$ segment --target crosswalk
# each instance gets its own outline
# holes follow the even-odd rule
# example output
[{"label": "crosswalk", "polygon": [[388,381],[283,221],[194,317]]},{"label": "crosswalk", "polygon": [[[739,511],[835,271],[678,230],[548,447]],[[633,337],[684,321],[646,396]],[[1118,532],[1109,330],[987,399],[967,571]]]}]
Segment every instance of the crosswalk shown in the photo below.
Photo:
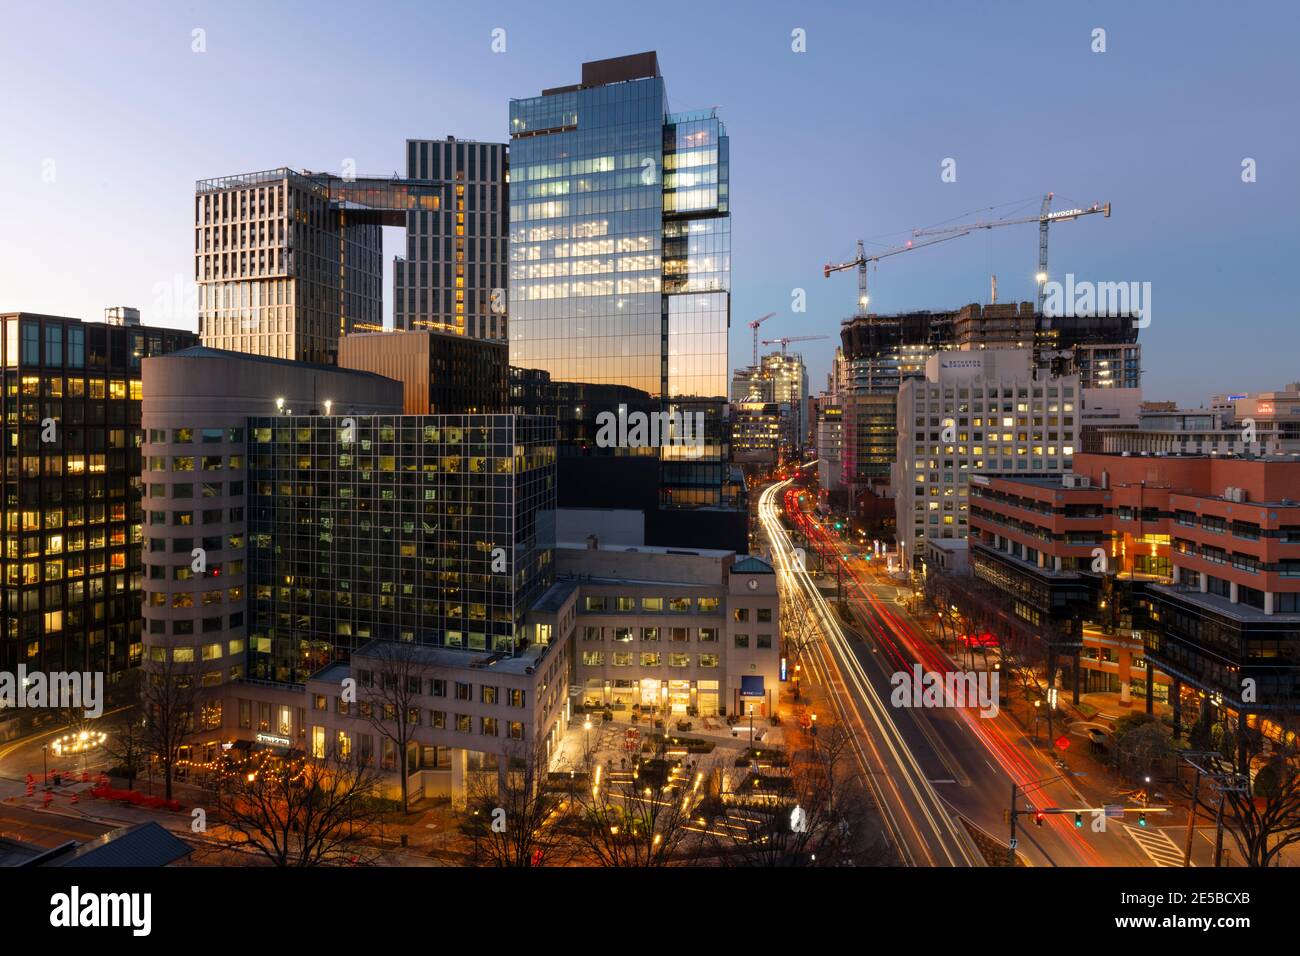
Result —
[{"label": "crosswalk", "polygon": [[1183,850],[1164,830],[1137,828],[1125,824],[1123,828],[1157,867],[1183,867]]}]

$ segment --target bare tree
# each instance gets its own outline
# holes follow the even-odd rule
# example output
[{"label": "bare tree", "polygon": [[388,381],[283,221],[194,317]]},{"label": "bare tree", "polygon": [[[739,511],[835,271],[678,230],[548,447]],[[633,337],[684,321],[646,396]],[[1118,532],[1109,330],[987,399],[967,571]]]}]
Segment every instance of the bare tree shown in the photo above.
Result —
[{"label": "bare tree", "polygon": [[674,862],[688,835],[694,812],[704,797],[705,770],[692,770],[666,754],[664,737],[658,737],[655,752],[647,759],[637,758],[629,772],[605,773],[599,767],[589,782],[591,787],[574,792],[576,834],[580,847],[601,867],[660,867]]},{"label": "bare tree", "polygon": [[497,867],[535,867],[563,865],[573,857],[572,842],[562,823],[566,802],[564,793],[549,785],[545,754],[538,748],[529,749],[521,740],[514,752],[500,758],[506,761],[504,775],[496,773],[474,774],[471,779],[468,806],[470,816],[468,827],[475,837],[476,845],[488,864]]},{"label": "bare tree", "polygon": [[[709,823],[708,843],[723,865],[770,867],[866,865],[890,865],[896,861],[888,845],[877,836],[881,831],[870,796],[852,759],[850,733],[836,722],[820,728],[817,736],[808,738],[809,746],[787,762],[779,759],[761,772],[756,758],[749,774],[740,781],[733,794],[723,795],[722,806]],[[756,779],[768,787],[750,787]],[[770,773],[773,780],[761,779]]]},{"label": "bare tree", "polygon": [[142,742],[151,757],[159,763],[163,774],[165,799],[173,799],[173,782],[181,749],[193,732],[197,693],[192,669],[176,663],[170,653],[164,662],[151,662],[146,669],[139,688],[143,713]]},{"label": "bare tree", "polygon": [[417,702],[429,672],[427,665],[422,661],[420,645],[405,641],[386,641],[375,644],[365,659],[374,661],[374,669],[360,671],[360,712],[382,736],[392,742],[395,748],[401,788],[401,805],[404,814],[409,814],[409,749],[421,720],[421,712]]},{"label": "bare tree", "polygon": [[386,805],[380,794],[382,777],[370,763],[340,757],[335,751],[320,759],[296,752],[282,757],[266,750],[230,764],[217,783],[216,806],[219,822],[231,835],[227,845],[235,849],[252,849],[278,867],[302,867],[372,862],[378,854],[364,842],[383,819]]},{"label": "bare tree", "polygon": [[1197,803],[1216,818],[1220,817],[1248,867],[1271,866],[1285,848],[1300,841],[1300,750],[1290,720],[1282,720],[1278,741],[1269,741],[1256,729],[1234,717],[1214,727],[1202,738],[1211,742],[1217,755],[1209,760],[1207,768],[1215,777],[1211,785],[1200,787]]}]

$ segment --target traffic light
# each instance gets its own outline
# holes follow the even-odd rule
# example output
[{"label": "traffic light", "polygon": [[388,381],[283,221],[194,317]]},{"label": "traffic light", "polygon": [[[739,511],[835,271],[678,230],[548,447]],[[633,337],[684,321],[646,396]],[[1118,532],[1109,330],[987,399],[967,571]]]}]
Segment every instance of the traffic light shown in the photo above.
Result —
[{"label": "traffic light", "polygon": [[1045,815],[1041,810],[1035,812],[1034,819],[1036,825],[1040,827],[1045,826]]},{"label": "traffic light", "polygon": [[1074,824],[1076,828],[1081,829],[1083,826],[1083,816],[1081,812],[1076,812],[1074,818]]},{"label": "traffic light", "polygon": [[1146,816],[1145,812],[1140,812],[1138,816],[1138,823],[1139,827],[1146,827]]}]

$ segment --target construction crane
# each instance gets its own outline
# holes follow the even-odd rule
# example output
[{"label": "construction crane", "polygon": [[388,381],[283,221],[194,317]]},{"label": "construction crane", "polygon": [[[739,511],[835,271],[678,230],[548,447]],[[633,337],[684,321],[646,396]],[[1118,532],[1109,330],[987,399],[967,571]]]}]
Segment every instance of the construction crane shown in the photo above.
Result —
[{"label": "construction crane", "polygon": [[769,340],[763,340],[762,344],[767,345],[776,344],[780,344],[783,358],[787,353],[787,347],[789,343],[794,342],[828,339],[827,335],[811,335],[809,336],[803,336],[785,337]]},{"label": "construction crane", "polygon": [[1045,293],[1045,285],[1049,277],[1048,268],[1048,231],[1050,223],[1074,221],[1084,216],[1099,213],[1108,219],[1111,211],[1111,203],[1094,203],[1086,208],[1074,208],[1052,212],[1050,207],[1055,194],[1051,192],[1044,195],[1039,215],[1007,219],[973,222],[946,227],[913,230],[913,237],[932,236],[946,236],[953,232],[952,238],[980,229],[990,229],[995,227],[1035,222],[1039,223],[1039,251],[1038,266],[1035,276],[1037,287],[1037,312],[1042,313]]},{"label": "construction crane", "polygon": [[857,315],[864,316],[869,302],[867,272],[867,265],[885,258],[956,238],[966,234],[970,230],[962,231],[958,229],[939,237],[921,242],[914,242],[910,240],[902,246],[894,247],[870,256],[865,255],[863,240],[857,242],[857,256],[852,260],[837,264],[828,264],[824,266],[824,277],[829,278],[832,273],[853,268],[858,269],[858,296]]},{"label": "construction crane", "polygon": [[749,328],[752,330],[753,342],[753,357],[752,366],[758,367],[758,347],[759,343],[758,334],[758,329],[761,324],[768,319],[774,317],[777,313],[770,313],[748,323]]}]

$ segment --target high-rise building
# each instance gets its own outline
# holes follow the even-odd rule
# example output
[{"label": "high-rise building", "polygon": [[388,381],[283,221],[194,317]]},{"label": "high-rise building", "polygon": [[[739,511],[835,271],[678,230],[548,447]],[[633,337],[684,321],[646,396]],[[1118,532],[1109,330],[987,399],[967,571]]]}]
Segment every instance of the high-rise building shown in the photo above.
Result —
[{"label": "high-rise building", "polygon": [[323,364],[336,363],[339,337],[352,331],[382,330],[382,225],[407,225],[407,216],[415,212],[432,215],[455,203],[453,181],[368,178],[296,171],[283,168],[198,181],[195,200],[195,279],[198,284],[199,331],[205,346]]},{"label": "high-rise building", "polygon": [[376,416],[294,416],[249,419],[249,675],[255,678],[298,683],[324,665],[341,659],[371,639],[411,641],[448,648],[517,655],[528,646],[523,615],[552,581],[556,497],[554,422],[547,418],[504,415]]},{"label": "high-rise building", "polygon": [[[145,493],[143,592],[145,639],[151,663],[194,667],[203,687],[216,687],[246,676],[248,621],[248,424],[250,417],[292,413],[302,415],[333,413],[319,421],[339,423],[346,417],[401,411],[401,384],[373,374],[195,346],[143,364],[145,398],[142,409],[143,457],[139,470]],[[195,549],[202,549],[201,570],[195,570]],[[334,491],[333,486],[317,489],[324,496]]]},{"label": "high-rise building", "polygon": [[[583,63],[581,83],[510,103],[510,361],[516,367],[545,370],[553,381],[625,386],[643,392],[664,412],[703,421],[704,439],[688,450],[671,441],[652,448],[565,445],[560,451],[561,504],[586,502],[593,485],[627,488],[638,501],[646,495],[630,485],[646,478],[635,465],[620,471],[620,463],[650,455],[656,459],[655,493],[659,511],[646,522],[650,543],[684,544],[676,534],[713,534],[713,544],[746,548],[745,511],[728,492],[727,339],[730,311],[730,238],[728,137],[714,110],[672,114],[655,53]],[[669,512],[701,510],[687,520],[673,520]],[[586,409],[593,419],[602,409]]]},{"label": "high-rise building", "polygon": [[508,225],[508,150],[506,144],[465,141],[450,137],[444,140],[406,140],[407,176],[412,180],[453,181],[451,201],[444,208],[406,213],[406,256],[394,259],[394,328],[398,329],[428,329],[483,339],[506,340],[506,305]]},{"label": "high-rise building", "polygon": [[77,319],[19,312],[0,315],[0,367],[5,375],[0,397],[0,479],[3,483],[3,546],[0,550],[0,671],[15,672],[19,664],[42,671],[87,670],[105,672],[109,681],[141,660],[141,550],[143,542],[141,503],[141,442],[142,360],[192,345],[196,339],[192,332],[139,326],[137,310],[121,310],[137,314],[131,324],[87,323]]},{"label": "high-rise building", "polygon": [[902,566],[910,568],[920,555],[923,538],[966,538],[969,486],[995,474],[1056,475],[1069,470],[1078,444],[1080,391],[1077,376],[1052,377],[1034,364],[1031,349],[942,352],[928,359],[925,379],[906,379],[898,394],[898,436],[894,475],[896,532]]},{"label": "high-rise building", "polygon": [[507,394],[509,376],[507,349],[505,342],[421,329],[421,330],[360,333],[345,336],[340,340],[339,367],[373,372],[402,382],[405,396],[404,409],[405,414],[486,414],[507,412],[509,404]]}]

